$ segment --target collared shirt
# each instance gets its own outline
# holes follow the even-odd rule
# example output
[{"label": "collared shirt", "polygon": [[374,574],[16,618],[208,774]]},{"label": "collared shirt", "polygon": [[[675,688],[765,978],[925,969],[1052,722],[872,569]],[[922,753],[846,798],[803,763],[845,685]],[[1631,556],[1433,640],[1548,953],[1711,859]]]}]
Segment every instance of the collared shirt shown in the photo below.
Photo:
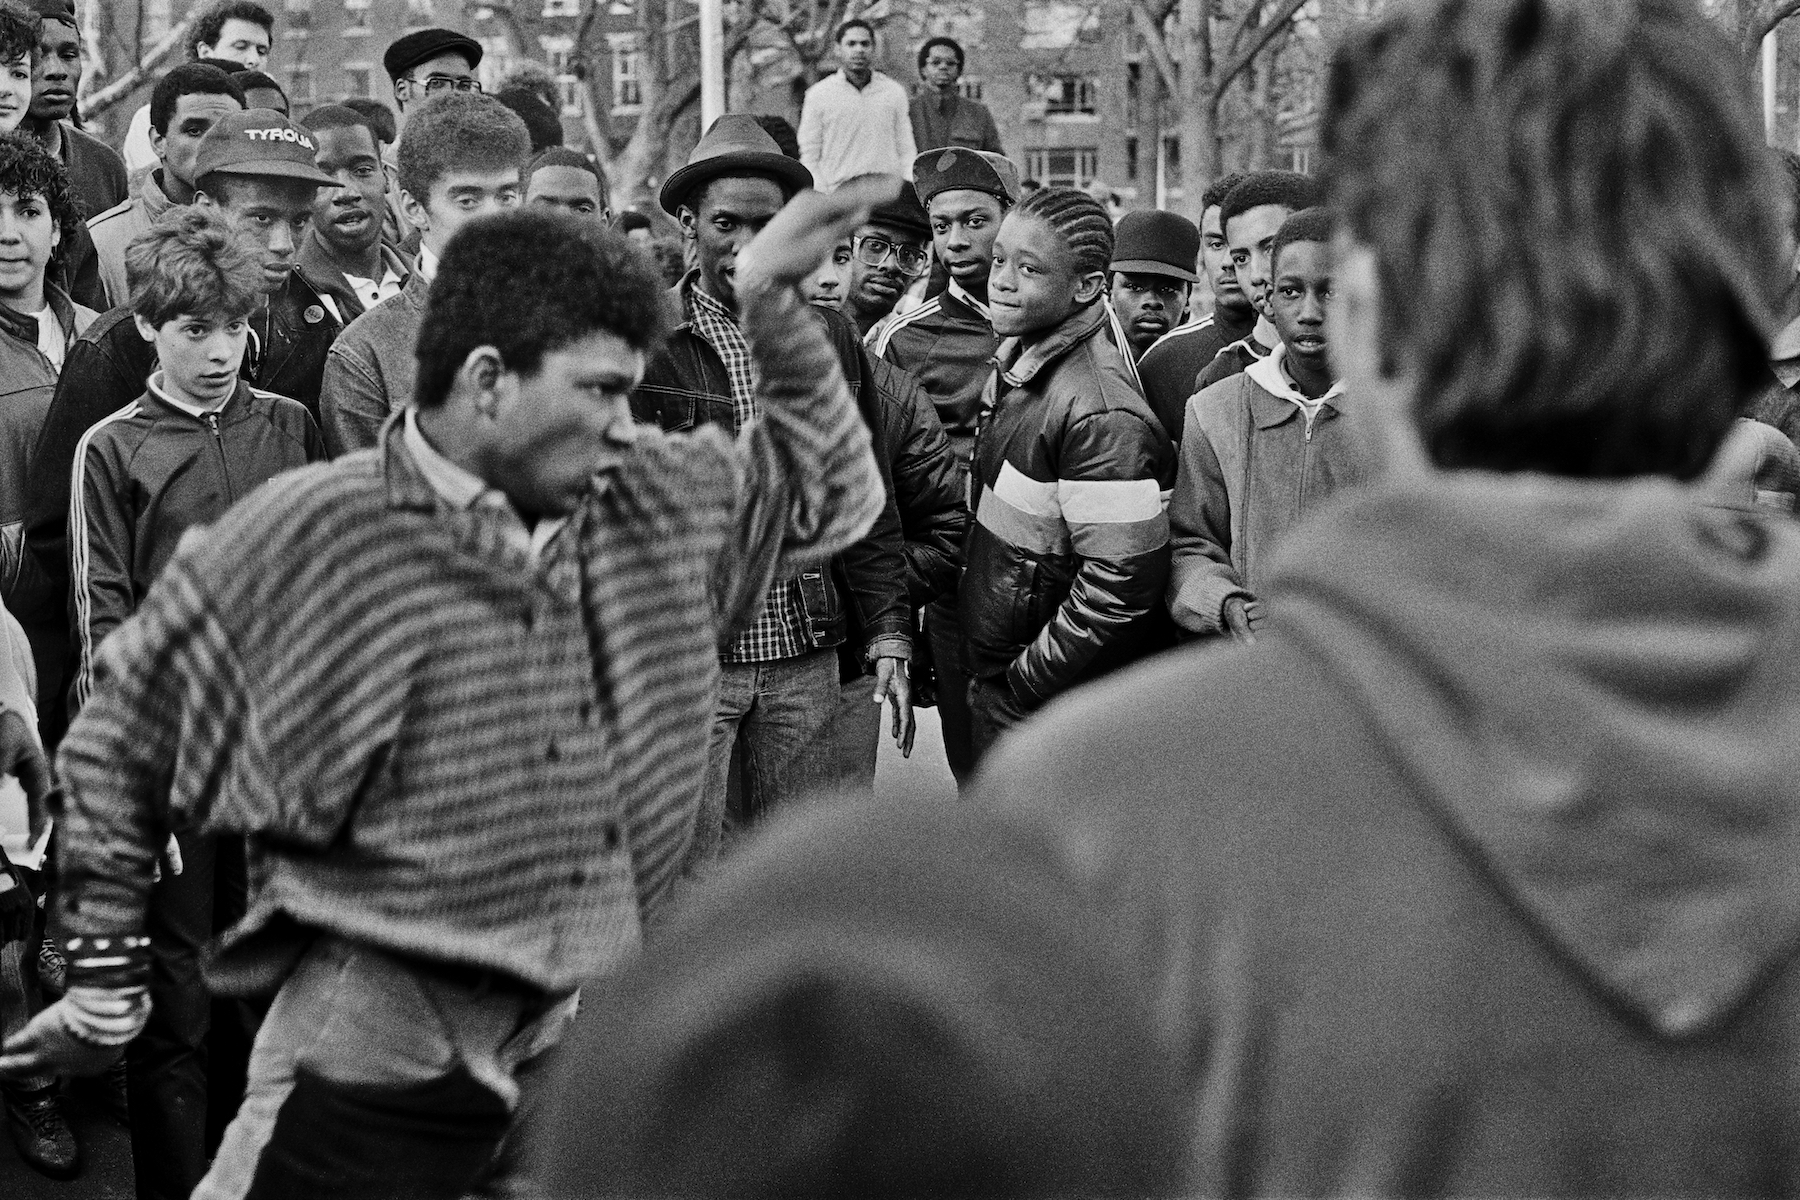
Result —
[{"label": "collared shirt", "polygon": [[204,419],[222,411],[231,399],[230,393],[217,405],[210,408],[194,405],[176,396],[167,388],[163,373],[159,368],[147,380],[147,389],[165,403],[172,407],[197,419]]},{"label": "collared shirt", "polygon": [[385,264],[386,270],[379,282],[345,273],[343,278],[367,309],[374,307],[382,301],[398,294],[404,286],[404,277],[389,264]]},{"label": "collared shirt", "polygon": [[528,528],[508,498],[481,478],[446,457],[433,447],[418,425],[418,409],[410,407],[405,411],[402,436],[415,465],[428,485],[451,508],[461,512],[478,506],[498,518],[506,541],[537,561],[545,548],[566,525],[567,517],[540,518],[534,527]]},{"label": "collared shirt", "polygon": [[869,172],[909,176],[916,150],[909,109],[909,98],[900,84],[877,70],[862,89],[848,81],[841,69],[806,90],[798,136],[802,161],[814,175],[816,186],[827,192],[846,180]]},{"label": "collared shirt", "polygon": [[66,351],[66,338],[51,306],[46,302],[45,306],[36,313],[30,314],[36,322],[38,330],[36,347],[53,366],[60,370]]},{"label": "collared shirt", "polygon": [[[700,286],[696,275],[681,290],[694,331],[718,353],[725,366],[731,384],[734,433],[742,430],[756,415],[754,371],[749,347],[734,314]],[[799,578],[776,579],[769,588],[765,609],[747,629],[732,641],[720,657],[728,663],[768,662],[800,656],[811,649],[805,634],[805,618]]]},{"label": "collared shirt", "polygon": [[434,280],[438,267],[438,256],[427,246],[421,243],[416,260],[416,269],[422,278],[428,282]]}]

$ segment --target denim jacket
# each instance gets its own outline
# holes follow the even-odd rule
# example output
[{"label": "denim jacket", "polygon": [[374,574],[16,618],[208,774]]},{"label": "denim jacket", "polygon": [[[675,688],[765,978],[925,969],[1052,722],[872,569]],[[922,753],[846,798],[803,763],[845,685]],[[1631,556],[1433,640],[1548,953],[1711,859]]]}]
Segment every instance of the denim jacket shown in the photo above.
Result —
[{"label": "denim jacket", "polygon": [[[876,655],[910,657],[911,608],[908,601],[902,536],[889,462],[877,455],[887,493],[881,516],[864,540],[826,561],[804,566],[799,574],[807,640],[813,650],[840,646],[840,673],[848,677],[865,670]],[[671,432],[713,424],[736,430],[729,374],[719,354],[684,319],[651,357],[643,379],[630,400],[636,419]],[[879,427],[870,409],[877,402],[855,330],[837,314],[810,309],[824,324],[865,422],[872,430]]]}]

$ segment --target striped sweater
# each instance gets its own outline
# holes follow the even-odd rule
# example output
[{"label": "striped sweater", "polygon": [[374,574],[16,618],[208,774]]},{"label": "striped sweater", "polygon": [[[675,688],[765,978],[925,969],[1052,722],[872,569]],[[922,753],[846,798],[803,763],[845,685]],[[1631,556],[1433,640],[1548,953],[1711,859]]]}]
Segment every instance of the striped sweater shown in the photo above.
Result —
[{"label": "striped sweater", "polygon": [[[871,525],[884,496],[869,442],[832,351],[790,293],[746,303],[744,326],[758,364],[761,416],[734,440],[713,427],[678,435],[645,429],[625,463],[604,476],[534,563],[484,505],[457,510],[436,495],[390,423],[379,447],[276,478],[178,550],[137,614],[100,647],[95,691],[63,743],[59,760],[65,791],[59,930],[95,949],[141,931],[155,853],[172,829],[193,826],[249,838],[251,894],[246,918],[225,936],[208,969],[217,989],[241,994],[275,987],[311,929],[408,954],[500,971],[555,991],[612,967],[638,943],[642,923],[669,895],[693,829],[706,758],[721,635],[751,618],[773,576],[851,544]],[[93,955],[92,974],[72,955],[71,979],[118,987],[142,977],[142,956]]]}]

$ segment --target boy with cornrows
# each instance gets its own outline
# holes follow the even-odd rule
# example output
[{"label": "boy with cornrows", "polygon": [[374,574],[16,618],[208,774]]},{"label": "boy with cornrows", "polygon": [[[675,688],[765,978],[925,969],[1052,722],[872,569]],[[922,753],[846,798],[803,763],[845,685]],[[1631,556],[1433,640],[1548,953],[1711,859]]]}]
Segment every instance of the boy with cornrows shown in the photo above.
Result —
[{"label": "boy with cornrows", "polygon": [[974,446],[970,491],[975,518],[968,540],[960,610],[966,644],[972,736],[977,759],[1007,730],[1054,696],[1142,655],[1153,644],[1152,619],[1169,571],[1168,529],[1159,483],[1172,472],[1172,445],[1133,383],[1126,363],[1105,333],[1109,321],[1102,300],[1113,249],[1113,224],[1100,204],[1073,189],[1047,188],[1025,199],[1006,217],[994,242],[987,296],[994,330],[1002,338]]}]

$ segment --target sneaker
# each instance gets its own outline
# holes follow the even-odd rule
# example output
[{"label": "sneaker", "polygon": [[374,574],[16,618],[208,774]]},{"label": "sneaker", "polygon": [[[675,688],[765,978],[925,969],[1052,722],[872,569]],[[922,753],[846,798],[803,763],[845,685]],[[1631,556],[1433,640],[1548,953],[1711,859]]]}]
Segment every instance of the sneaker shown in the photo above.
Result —
[{"label": "sneaker", "polygon": [[66,990],[67,961],[52,941],[46,938],[41,942],[37,959],[38,981],[46,993],[60,998]]},{"label": "sneaker", "polygon": [[8,1130],[21,1158],[34,1169],[54,1180],[72,1180],[79,1172],[80,1162],[79,1148],[72,1130],[65,1119],[55,1091],[52,1087],[25,1093],[5,1092],[4,1100]]}]

